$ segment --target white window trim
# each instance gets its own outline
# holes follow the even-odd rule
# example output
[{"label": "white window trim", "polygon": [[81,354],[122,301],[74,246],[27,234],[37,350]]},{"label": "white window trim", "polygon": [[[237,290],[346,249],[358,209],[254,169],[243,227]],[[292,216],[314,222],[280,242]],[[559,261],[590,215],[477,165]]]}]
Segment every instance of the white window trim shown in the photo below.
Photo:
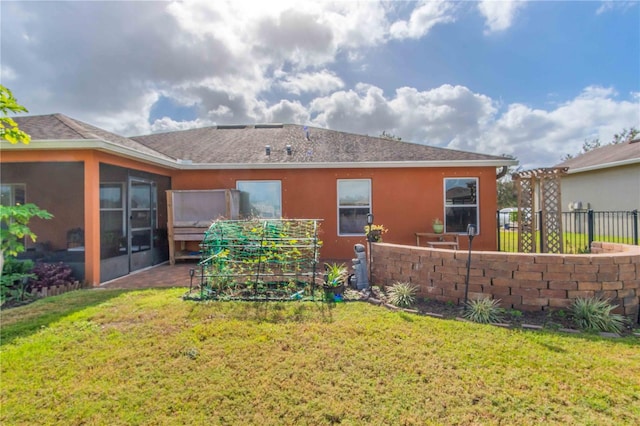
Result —
[{"label": "white window trim", "polygon": [[337,179],[336,184],[336,204],[337,208],[336,211],[336,215],[337,235],[340,237],[365,236],[364,226],[361,233],[340,233],[340,208],[361,208],[365,206],[340,206],[340,192],[339,190],[341,181],[369,181],[369,195],[368,193],[369,203],[368,207],[370,213],[373,212],[372,199],[372,179],[368,178],[349,178],[345,179]]},{"label": "white window trim", "polygon": [[[447,227],[447,222],[446,209],[451,208],[476,207],[476,235],[480,235],[480,208],[479,185],[479,178],[471,176],[454,176],[452,177],[444,177],[443,182],[443,207],[444,205],[443,217],[444,229],[446,233]],[[447,180],[460,180],[462,179],[471,179],[475,180],[476,184],[476,200],[475,204],[455,205],[447,205]],[[456,232],[459,234],[466,234],[466,230],[464,231]]]}]

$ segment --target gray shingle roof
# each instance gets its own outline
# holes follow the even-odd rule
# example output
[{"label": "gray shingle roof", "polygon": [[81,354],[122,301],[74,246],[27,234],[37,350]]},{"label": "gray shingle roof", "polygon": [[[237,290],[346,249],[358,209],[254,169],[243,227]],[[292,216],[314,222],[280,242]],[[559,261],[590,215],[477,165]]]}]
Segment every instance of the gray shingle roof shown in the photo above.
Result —
[{"label": "gray shingle roof", "polygon": [[[425,162],[441,163],[446,162],[484,162],[493,165],[514,164],[505,157],[434,147],[402,141],[289,124],[266,124],[227,126],[216,126],[146,135],[128,138],[104,130],[61,114],[20,117],[14,118],[21,129],[30,134],[33,140],[54,144],[54,141],[100,141],[126,148],[131,152],[139,153],[174,164],[214,165],[237,165],[266,167],[290,164],[294,167],[305,164],[337,164]],[[270,155],[266,155],[266,145],[270,145]],[[287,154],[287,145],[291,146],[291,155]]]},{"label": "gray shingle roof", "polygon": [[172,160],[169,157],[131,139],[107,131],[83,122],[73,119],[62,114],[52,114],[48,115],[15,117],[14,118],[20,129],[30,135],[32,140],[43,141],[82,140],[95,140],[107,142],[149,155],[167,160]]},{"label": "gray shingle roof", "polygon": [[570,171],[588,168],[589,169],[604,168],[610,166],[615,166],[619,163],[627,163],[640,162],[640,139],[618,144],[611,144],[600,147],[558,164],[556,167],[568,167]]},{"label": "gray shingle roof", "polygon": [[[419,144],[317,128],[309,128],[299,125],[286,124],[276,125],[217,126],[134,137],[132,139],[173,157],[198,163],[264,164],[271,163],[328,163],[373,162],[432,161],[505,161],[503,157],[433,147]],[[270,145],[271,155],[266,155],[265,145]],[[287,154],[286,146],[291,145],[291,155]]]}]

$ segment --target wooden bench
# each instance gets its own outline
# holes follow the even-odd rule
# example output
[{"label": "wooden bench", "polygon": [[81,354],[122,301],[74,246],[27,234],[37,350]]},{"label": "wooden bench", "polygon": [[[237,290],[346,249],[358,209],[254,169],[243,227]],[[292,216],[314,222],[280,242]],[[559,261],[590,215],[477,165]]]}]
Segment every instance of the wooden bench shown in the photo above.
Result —
[{"label": "wooden bench", "polygon": [[424,242],[427,247],[436,248],[443,248],[455,250],[459,250],[459,234],[445,233],[422,233],[418,232],[420,233],[415,233],[416,237],[416,245],[420,247],[420,239],[423,238]]},{"label": "wooden bench", "polygon": [[[201,255],[186,250],[186,243],[192,241],[202,242],[205,232],[208,230],[209,226],[191,226],[185,227],[179,226],[170,227],[170,235],[168,236],[169,244],[169,250],[170,264],[173,265],[176,259],[199,259]],[[176,251],[175,245],[176,241],[180,243],[180,249]]]}]

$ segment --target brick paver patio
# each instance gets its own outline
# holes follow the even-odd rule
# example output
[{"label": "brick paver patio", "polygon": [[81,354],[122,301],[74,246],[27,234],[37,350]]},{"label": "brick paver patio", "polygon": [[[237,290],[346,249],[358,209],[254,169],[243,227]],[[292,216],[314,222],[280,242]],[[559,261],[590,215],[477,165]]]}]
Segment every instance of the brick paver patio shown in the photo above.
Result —
[{"label": "brick paver patio", "polygon": [[130,274],[101,284],[99,288],[128,289],[161,288],[174,287],[189,287],[190,281],[189,269],[197,269],[197,262],[183,262],[170,265],[168,263],[155,266],[139,271]]}]

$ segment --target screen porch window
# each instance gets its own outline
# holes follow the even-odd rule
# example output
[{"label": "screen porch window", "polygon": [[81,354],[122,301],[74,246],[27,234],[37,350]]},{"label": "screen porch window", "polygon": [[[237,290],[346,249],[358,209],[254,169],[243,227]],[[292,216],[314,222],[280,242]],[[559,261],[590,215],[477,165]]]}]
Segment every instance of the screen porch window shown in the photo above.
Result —
[{"label": "screen porch window", "polygon": [[338,207],[338,233],[340,236],[361,235],[365,235],[365,227],[367,223],[367,216],[371,211],[371,179],[339,179],[337,183]]},{"label": "screen porch window", "polygon": [[102,183],[100,186],[100,217],[101,239],[101,259],[113,257],[127,253],[126,236],[125,204],[124,201],[125,192],[123,183]]},{"label": "screen porch window", "polygon": [[0,187],[0,204],[4,206],[10,206],[21,205],[26,203],[26,184],[2,184]]},{"label": "screen porch window", "polygon": [[478,178],[445,178],[444,183],[445,203],[445,232],[450,233],[466,233],[468,224],[474,224],[479,233],[478,202]]},{"label": "screen porch window", "polygon": [[269,219],[282,219],[281,181],[277,180],[272,181],[236,181],[236,187],[241,193],[241,214],[246,217]]}]

